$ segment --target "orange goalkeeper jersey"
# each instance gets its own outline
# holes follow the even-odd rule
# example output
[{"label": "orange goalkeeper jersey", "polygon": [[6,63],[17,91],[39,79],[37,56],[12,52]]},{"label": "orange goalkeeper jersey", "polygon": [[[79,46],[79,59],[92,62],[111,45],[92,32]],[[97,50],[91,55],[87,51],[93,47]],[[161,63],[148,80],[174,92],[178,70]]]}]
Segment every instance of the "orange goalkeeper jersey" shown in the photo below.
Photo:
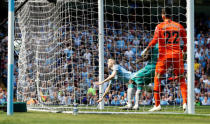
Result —
[{"label": "orange goalkeeper jersey", "polygon": [[180,44],[181,38],[184,42],[184,52],[186,52],[186,43],[187,41],[186,36],[186,32],[183,26],[180,24],[171,20],[167,20],[161,23],[156,26],[155,33],[153,39],[149,44],[149,47],[154,46],[158,41],[159,47],[159,60],[161,60],[169,58],[180,58],[182,55],[182,51],[180,47]]}]

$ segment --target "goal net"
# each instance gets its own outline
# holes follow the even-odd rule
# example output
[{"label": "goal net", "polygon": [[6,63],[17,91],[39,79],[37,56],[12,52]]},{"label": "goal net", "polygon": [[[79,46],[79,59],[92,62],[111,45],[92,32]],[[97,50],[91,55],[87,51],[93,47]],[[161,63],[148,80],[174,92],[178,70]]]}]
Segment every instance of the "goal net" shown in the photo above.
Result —
[{"label": "goal net", "polygon": [[[18,48],[19,59],[18,62],[19,73],[17,87],[17,100],[26,102],[30,109],[53,111],[72,111],[73,103],[77,103],[80,112],[136,112],[147,112],[154,104],[154,94],[153,90],[154,84],[154,72],[148,77],[143,77],[142,82],[142,88],[138,99],[135,97],[137,88],[134,84],[134,89],[131,97],[133,106],[137,102],[139,105],[139,110],[123,110],[119,108],[128,104],[128,81],[123,81],[118,78],[112,80],[112,84],[109,92],[104,99],[104,109],[100,109],[97,101],[99,98],[99,87],[95,84],[99,79],[99,50],[98,2],[95,0],[57,0],[57,3],[50,3],[44,0],[29,0],[18,12],[16,15],[15,41],[19,43]],[[137,62],[141,57],[141,52],[146,48],[153,37],[156,25],[163,21],[161,17],[161,8],[171,7],[173,20],[186,27],[186,1],[180,0],[104,0],[104,78],[107,78],[113,70],[108,69],[108,59],[112,58],[119,65],[128,71],[132,73],[136,72],[148,65],[148,61]],[[173,68],[169,67],[160,84],[162,88],[160,95],[161,99],[160,103],[162,107],[162,111],[169,112],[182,112],[182,104],[183,98],[181,94],[179,79],[173,75]],[[104,90],[109,86],[109,81],[102,85]],[[23,2],[23,0],[17,0],[16,7]],[[150,56],[158,55],[158,53],[149,52]],[[150,82],[144,82],[145,78],[149,78]]]}]

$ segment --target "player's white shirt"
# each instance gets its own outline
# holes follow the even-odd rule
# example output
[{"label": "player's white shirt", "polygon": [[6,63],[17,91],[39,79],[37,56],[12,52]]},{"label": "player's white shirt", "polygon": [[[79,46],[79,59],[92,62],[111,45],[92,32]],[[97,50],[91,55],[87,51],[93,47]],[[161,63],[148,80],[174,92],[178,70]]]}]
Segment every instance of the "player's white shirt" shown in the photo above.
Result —
[{"label": "player's white shirt", "polygon": [[117,72],[117,73],[114,79],[109,82],[111,83],[115,80],[117,80],[123,83],[128,83],[128,81],[129,81],[132,74],[131,72],[126,70],[126,69],[121,66],[117,64],[115,65],[111,68],[112,70]]}]

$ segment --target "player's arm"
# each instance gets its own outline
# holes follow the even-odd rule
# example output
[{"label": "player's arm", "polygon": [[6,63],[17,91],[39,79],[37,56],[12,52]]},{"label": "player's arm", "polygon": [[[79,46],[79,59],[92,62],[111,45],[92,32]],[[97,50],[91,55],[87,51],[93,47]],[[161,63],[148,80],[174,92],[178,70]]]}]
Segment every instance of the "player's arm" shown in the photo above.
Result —
[{"label": "player's arm", "polygon": [[117,72],[115,69],[110,76],[109,74],[109,78],[108,76],[104,81],[94,83],[97,85],[100,85],[111,80],[116,76]]},{"label": "player's arm", "polygon": [[156,27],[153,39],[152,40],[149,44],[144,50],[141,54],[143,57],[145,55],[148,50],[158,42],[159,33],[159,29],[157,25]]},{"label": "player's arm", "polygon": [[186,52],[187,50],[187,45],[186,47],[187,41],[187,35],[186,31],[182,25],[180,27],[180,35],[182,39],[184,42],[184,46],[183,51]]},{"label": "player's arm", "polygon": [[101,98],[97,101],[98,103],[102,101],[107,94],[108,94],[111,87],[111,82],[106,89],[104,94],[103,94],[102,98]]},{"label": "player's arm", "polygon": [[138,59],[137,62],[138,63],[146,61],[149,59],[149,53],[148,55],[149,51],[149,49],[145,54],[145,55]]},{"label": "player's arm", "polygon": [[185,61],[186,59],[187,54],[186,56],[187,47],[186,45],[187,43],[187,35],[186,31],[182,25],[180,25],[180,35],[184,43],[183,52],[183,57]]}]

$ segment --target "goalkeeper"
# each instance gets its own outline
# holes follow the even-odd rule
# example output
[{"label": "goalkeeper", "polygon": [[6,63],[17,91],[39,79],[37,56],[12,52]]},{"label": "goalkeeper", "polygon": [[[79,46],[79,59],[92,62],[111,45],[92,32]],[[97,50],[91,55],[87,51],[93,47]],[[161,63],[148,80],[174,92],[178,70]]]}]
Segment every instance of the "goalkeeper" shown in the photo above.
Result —
[{"label": "goalkeeper", "polygon": [[153,49],[151,49],[150,54],[146,54],[145,56],[138,60],[137,61],[138,63],[147,60],[148,62],[147,66],[146,66],[137,72],[136,73],[132,73],[128,71],[119,65],[118,66],[115,62],[115,60],[111,59],[108,60],[108,68],[113,70],[112,74],[102,82],[97,82],[94,84],[99,85],[100,85],[108,81],[110,81],[108,87],[107,87],[105,92],[102,97],[102,98],[97,101],[98,102],[102,101],[103,99],[109,91],[112,83],[116,79],[121,81],[125,83],[127,83],[129,82],[127,93],[128,97],[128,105],[122,108],[125,109],[132,109],[132,93],[135,86],[136,84],[137,89],[135,95],[135,104],[133,108],[134,109],[139,109],[139,98],[142,88],[142,87],[144,84],[148,84],[152,82],[155,74],[155,68],[158,56],[158,45],[156,45]]}]

